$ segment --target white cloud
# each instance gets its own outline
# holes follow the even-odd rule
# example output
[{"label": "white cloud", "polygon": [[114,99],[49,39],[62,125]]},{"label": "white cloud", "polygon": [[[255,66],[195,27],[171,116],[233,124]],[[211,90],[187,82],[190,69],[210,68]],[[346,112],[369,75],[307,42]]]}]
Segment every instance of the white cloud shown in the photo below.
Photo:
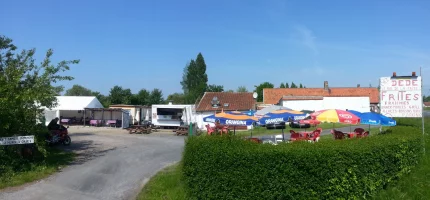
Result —
[{"label": "white cloud", "polygon": [[316,38],[311,30],[305,26],[296,26],[295,29],[295,31],[299,34],[300,42],[306,47],[310,49],[313,53],[318,54],[319,52],[316,43]]}]

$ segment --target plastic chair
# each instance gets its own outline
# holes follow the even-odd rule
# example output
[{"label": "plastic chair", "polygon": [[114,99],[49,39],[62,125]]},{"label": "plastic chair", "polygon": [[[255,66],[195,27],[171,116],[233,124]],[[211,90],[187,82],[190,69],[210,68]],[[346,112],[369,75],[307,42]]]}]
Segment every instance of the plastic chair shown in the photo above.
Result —
[{"label": "plastic chair", "polygon": [[299,140],[300,138],[300,133],[296,133],[294,130],[290,130],[291,135],[290,138],[291,141]]},{"label": "plastic chair", "polygon": [[359,133],[360,134],[364,133],[365,130],[362,128],[355,128],[354,131],[355,133]]},{"label": "plastic chair", "polygon": [[335,131],[334,134],[335,140],[340,139],[340,140],[345,138],[345,134],[343,132],[339,131]]},{"label": "plastic chair", "polygon": [[228,126],[224,126],[221,130],[221,136],[223,133],[228,134],[229,128],[228,130]]},{"label": "plastic chair", "polygon": [[211,134],[215,132],[215,131],[212,127],[211,128],[209,124],[205,124],[207,125],[205,126],[207,130],[208,135],[213,135]]},{"label": "plastic chair", "polygon": [[308,141],[313,142],[318,142],[320,138],[321,131],[317,130],[314,131],[310,134],[312,135],[309,139],[308,137]]}]

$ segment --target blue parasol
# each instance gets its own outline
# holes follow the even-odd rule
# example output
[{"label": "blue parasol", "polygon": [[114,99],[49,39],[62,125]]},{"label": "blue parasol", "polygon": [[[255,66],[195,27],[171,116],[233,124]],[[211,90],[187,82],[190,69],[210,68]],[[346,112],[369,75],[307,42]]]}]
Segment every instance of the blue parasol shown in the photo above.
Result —
[{"label": "blue parasol", "polygon": [[361,124],[375,125],[390,126],[396,126],[396,122],[395,120],[383,115],[379,113],[371,112],[366,112],[362,113],[357,111],[351,110],[347,110],[350,112],[354,114],[360,118]]},{"label": "blue parasol", "polygon": [[262,125],[271,124],[281,122],[286,122],[290,119],[295,120],[300,120],[306,118],[307,115],[308,114],[297,111],[287,110],[279,111],[280,110],[268,113],[259,120],[259,124]]}]

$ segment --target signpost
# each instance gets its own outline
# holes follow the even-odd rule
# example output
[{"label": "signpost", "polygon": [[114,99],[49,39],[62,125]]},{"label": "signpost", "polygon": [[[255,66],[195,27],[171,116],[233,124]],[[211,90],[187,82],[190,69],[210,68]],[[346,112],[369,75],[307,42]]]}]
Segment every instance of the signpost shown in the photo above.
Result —
[{"label": "signpost", "polygon": [[34,143],[34,135],[29,135],[31,136],[25,136],[7,137],[0,137],[0,145],[10,145],[25,144],[29,144]]},{"label": "signpost", "polygon": [[[420,76],[416,76],[415,72],[412,72],[412,76],[397,76],[395,72],[394,72],[392,77],[380,77],[380,110],[383,115],[390,117],[420,118],[422,118],[423,144],[425,141],[423,107],[422,84],[422,78],[420,73]],[[425,152],[425,143],[424,145],[424,154]]]},{"label": "signpost", "polygon": [[380,92],[381,114],[385,115],[389,117],[402,117],[417,118],[422,117],[422,108],[423,104],[421,90],[421,77],[414,76],[416,77],[382,77],[380,80]]}]

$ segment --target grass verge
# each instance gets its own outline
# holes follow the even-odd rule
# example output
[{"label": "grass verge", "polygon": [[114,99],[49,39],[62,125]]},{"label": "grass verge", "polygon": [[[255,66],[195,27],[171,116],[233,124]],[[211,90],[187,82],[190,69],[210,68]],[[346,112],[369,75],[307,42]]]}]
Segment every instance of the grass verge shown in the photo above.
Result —
[{"label": "grass verge", "polygon": [[10,173],[0,174],[0,189],[10,187],[17,186],[37,180],[42,179],[58,171],[59,168],[64,166],[70,163],[74,158],[75,154],[70,152],[66,152],[53,148],[48,151],[46,159],[44,161],[29,163],[30,166],[24,167],[28,170]]},{"label": "grass verge", "polygon": [[180,164],[175,164],[164,169],[151,178],[149,182],[145,186],[139,194],[137,198],[139,200],[157,200],[161,199],[166,200],[173,200],[171,199],[180,200],[186,200],[185,185],[182,180],[182,175],[181,168]]}]

